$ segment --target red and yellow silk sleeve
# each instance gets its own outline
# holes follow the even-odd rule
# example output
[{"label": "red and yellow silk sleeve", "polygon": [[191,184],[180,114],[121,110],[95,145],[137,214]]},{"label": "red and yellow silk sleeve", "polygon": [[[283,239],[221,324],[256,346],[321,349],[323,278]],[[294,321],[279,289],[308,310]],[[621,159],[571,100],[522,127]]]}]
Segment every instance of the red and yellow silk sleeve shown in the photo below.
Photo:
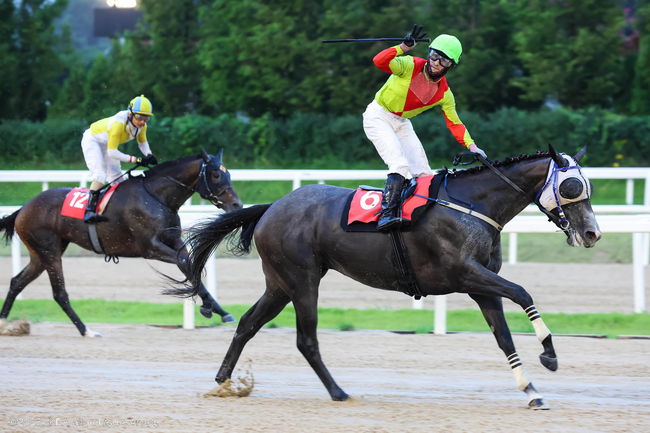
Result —
[{"label": "red and yellow silk sleeve", "polygon": [[381,51],[373,58],[373,62],[378,68],[387,73],[399,75],[401,74],[403,68],[401,62],[397,61],[397,56],[398,56],[404,53],[400,46],[399,45],[391,47]]},{"label": "red and yellow silk sleeve", "polygon": [[456,140],[462,145],[467,148],[474,143],[474,141],[467,130],[465,126],[460,119],[456,111],[455,100],[454,96],[450,89],[447,89],[441,102],[441,107],[443,115],[445,119],[446,125]]}]

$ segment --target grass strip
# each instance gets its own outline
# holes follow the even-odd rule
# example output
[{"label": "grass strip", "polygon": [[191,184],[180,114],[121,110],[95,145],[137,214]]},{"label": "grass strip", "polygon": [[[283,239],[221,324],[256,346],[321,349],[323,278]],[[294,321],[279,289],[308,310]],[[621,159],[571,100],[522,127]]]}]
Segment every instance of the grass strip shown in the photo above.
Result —
[{"label": "grass strip", "polygon": [[[371,329],[425,333],[432,331],[434,315],[431,310],[420,310],[404,309],[398,310],[319,308],[319,328],[344,330]],[[183,318],[183,307],[181,303],[151,303],[87,299],[72,301],[73,308],[85,322],[96,323],[170,325],[181,326]],[[650,314],[631,314],[609,313],[577,314],[547,313],[542,316],[554,334],[601,334],[613,337],[620,335],[650,335]],[[69,322],[67,317],[54,300],[24,300],[16,301],[9,320],[24,319],[33,322],[47,321],[60,322]],[[449,310],[447,314],[447,330],[452,331],[490,332],[479,310]],[[534,332],[529,320],[523,312],[507,312],[506,318],[512,332]],[[295,327],[295,313],[292,306],[288,306],[266,327]],[[221,322],[214,318],[206,319],[198,313],[198,304],[195,308],[195,321],[197,326],[222,326]],[[239,319],[250,306],[244,305],[231,305],[224,308]]]}]

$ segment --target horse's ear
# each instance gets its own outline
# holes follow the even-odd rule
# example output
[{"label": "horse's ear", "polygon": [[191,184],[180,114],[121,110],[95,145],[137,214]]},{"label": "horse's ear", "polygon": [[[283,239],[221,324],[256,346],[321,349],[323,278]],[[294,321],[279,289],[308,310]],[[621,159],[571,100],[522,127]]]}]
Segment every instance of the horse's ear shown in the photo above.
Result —
[{"label": "horse's ear", "polygon": [[549,150],[549,152],[553,160],[554,160],[558,167],[563,167],[568,166],[568,161],[565,160],[562,156],[558,154],[550,143],[548,144]]},{"label": "horse's ear", "polygon": [[225,149],[221,148],[215,157],[215,158],[221,165],[222,161],[222,158],[224,150]]},{"label": "horse's ear", "polygon": [[202,148],[201,149],[201,154],[202,158],[205,162],[209,162],[210,161],[210,157],[208,153]]},{"label": "horse's ear", "polygon": [[579,163],[580,161],[584,156],[586,154],[587,146],[585,146],[587,145],[583,146],[573,158],[575,161]]}]

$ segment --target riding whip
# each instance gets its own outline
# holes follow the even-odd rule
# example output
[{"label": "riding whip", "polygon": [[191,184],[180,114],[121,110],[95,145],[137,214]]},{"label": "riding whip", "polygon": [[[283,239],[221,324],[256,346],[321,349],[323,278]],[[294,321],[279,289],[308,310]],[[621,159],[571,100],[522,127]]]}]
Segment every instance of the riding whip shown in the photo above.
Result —
[{"label": "riding whip", "polygon": [[[404,37],[399,38],[353,38],[341,39],[323,40],[322,43],[331,43],[352,42],[370,42],[383,41],[400,42],[404,41]],[[416,42],[431,42],[431,38],[421,38],[416,40]]]}]

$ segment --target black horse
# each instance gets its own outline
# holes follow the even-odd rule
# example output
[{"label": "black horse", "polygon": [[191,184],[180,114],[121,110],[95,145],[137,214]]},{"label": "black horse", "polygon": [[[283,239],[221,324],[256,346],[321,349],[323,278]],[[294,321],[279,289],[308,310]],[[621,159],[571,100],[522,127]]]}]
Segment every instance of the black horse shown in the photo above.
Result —
[{"label": "black horse", "polygon": [[[544,211],[567,234],[569,245],[593,247],[601,235],[590,204],[591,186],[575,160],[550,148],[549,152],[512,158],[492,166],[494,171],[481,167],[436,174],[446,177],[446,187],[441,190],[443,204],[429,208],[409,230],[401,233],[409,254],[417,285],[422,295],[440,295],[456,292],[466,293],[477,302],[500,347],[506,356],[519,388],[527,394],[530,408],[546,408],[542,399],[524,373],[503,313],[502,298],[508,298],[522,307],[531,321],[544,350],[540,356],[541,364],[554,372],[558,366],[551,335],[534,306],[532,296],[522,287],[497,275],[502,263],[500,229],[534,200],[541,204]],[[193,248],[190,256],[191,282],[198,282],[208,254],[230,233],[241,227],[242,231],[232,250],[240,252],[249,251],[253,237],[262,260],[267,289],[262,296],[242,317],[216,379],[220,384],[229,378],[246,343],[291,301],[295,309],[297,324],[297,346],[325,386],[333,400],[345,400],[349,397],[335,382],[321,359],[316,332],[318,288],[321,279],[330,268],[374,288],[404,291],[403,279],[391,256],[391,235],[384,233],[347,233],[340,227],[341,215],[351,190],[327,185],[309,185],[298,189],[272,204],[258,205],[217,216],[214,220],[198,226],[188,239]],[[474,204],[471,214],[464,207],[448,208],[451,201]],[[176,295],[195,294],[196,288],[177,289]]]},{"label": "black horse", "polygon": [[[229,173],[222,163],[223,149],[215,156],[209,155],[204,151],[200,154],[163,163],[146,171],[143,176],[131,177],[118,185],[103,214],[109,220],[96,224],[96,233],[106,256],[140,257],[176,264],[183,273],[188,275],[187,251],[181,238],[180,218],[177,211],[193,193],[198,192],[202,198],[227,211],[234,210],[242,207],[241,201],[232,187]],[[0,219],[0,232],[4,230],[6,239],[10,241],[15,230],[29,251],[30,261],[24,269],[11,280],[10,287],[0,314],[0,323],[7,318],[17,295],[46,269],[49,276],[55,300],[65,312],[83,336],[93,337],[101,335],[86,327],[71,307],[64,283],[61,257],[70,242],[89,250],[97,250],[90,238],[89,225],[80,220],[61,215],[62,204],[71,188],[56,188],[42,192],[13,214]],[[199,280],[196,288],[203,301],[201,311],[204,316],[211,317],[212,312],[219,314],[223,321],[234,321],[233,317],[223,310]]]}]

